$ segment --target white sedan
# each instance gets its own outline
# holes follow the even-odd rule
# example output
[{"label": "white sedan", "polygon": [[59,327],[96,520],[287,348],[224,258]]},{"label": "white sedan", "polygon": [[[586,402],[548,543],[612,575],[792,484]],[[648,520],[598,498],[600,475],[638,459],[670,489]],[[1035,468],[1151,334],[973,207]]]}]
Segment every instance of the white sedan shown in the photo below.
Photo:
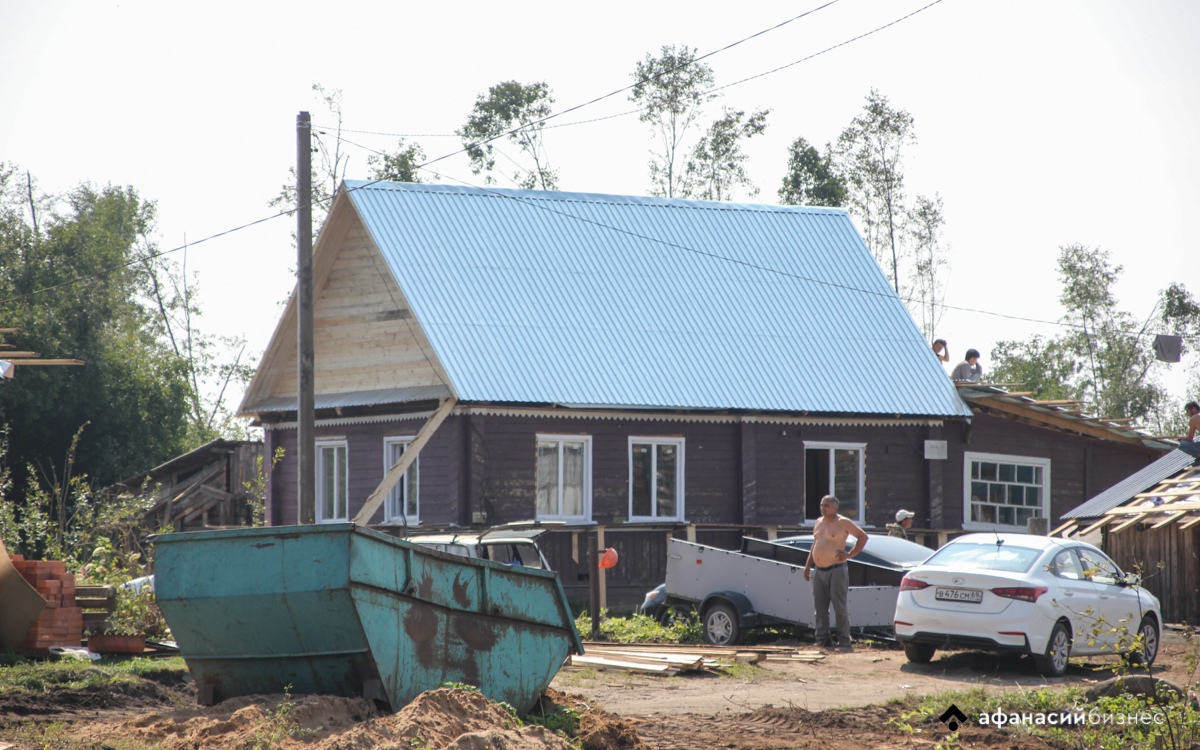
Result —
[{"label": "white sedan", "polygon": [[903,577],[895,611],[895,635],[911,662],[928,663],[937,649],[965,648],[1034,655],[1039,671],[1048,676],[1062,676],[1072,655],[1120,653],[1149,666],[1158,653],[1161,618],[1159,600],[1139,586],[1137,576],[1125,575],[1112,560],[1092,544],[1016,533],[974,533],[953,540]]}]

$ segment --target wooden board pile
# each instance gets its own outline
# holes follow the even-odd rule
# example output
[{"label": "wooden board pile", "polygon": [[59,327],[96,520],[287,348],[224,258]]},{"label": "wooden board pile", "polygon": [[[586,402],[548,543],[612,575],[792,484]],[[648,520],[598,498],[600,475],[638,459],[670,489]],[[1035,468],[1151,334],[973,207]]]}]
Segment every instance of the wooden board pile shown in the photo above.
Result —
[{"label": "wooden board pile", "polygon": [[825,657],[821,651],[802,651],[795,648],[764,646],[750,648],[722,647],[692,644],[621,644],[589,641],[584,644],[586,653],[570,657],[564,668],[577,669],[586,667],[606,671],[616,671],[672,677],[682,672],[720,669],[724,662],[755,664],[770,658],[784,658],[815,662]]},{"label": "wooden board pile", "polygon": [[26,656],[49,656],[51,646],[65,646],[78,647],[82,644],[83,615],[75,600],[75,576],[67,572],[63,561],[26,561],[22,555],[12,555],[11,559],[15,569],[48,602],[18,648]]}]

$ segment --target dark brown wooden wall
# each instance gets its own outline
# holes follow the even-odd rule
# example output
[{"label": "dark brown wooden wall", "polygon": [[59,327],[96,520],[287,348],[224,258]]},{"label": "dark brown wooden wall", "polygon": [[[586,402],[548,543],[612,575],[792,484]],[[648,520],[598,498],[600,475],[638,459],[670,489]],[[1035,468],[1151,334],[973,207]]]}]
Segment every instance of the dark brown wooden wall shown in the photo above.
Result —
[{"label": "dark brown wooden wall", "polygon": [[[639,602],[644,591],[663,580],[668,529],[620,529],[628,514],[628,437],[685,437],[685,516],[690,524],[796,527],[804,517],[804,441],[865,442],[865,525],[881,529],[901,507],[916,512],[916,527],[960,529],[963,521],[963,454],[967,451],[1051,458],[1052,524],[1062,514],[1158,457],[1155,452],[1062,433],[979,414],[972,425],[954,422],[941,426],[834,426],[626,419],[596,419],[468,414],[448,417],[420,456],[420,514],[423,527],[490,525],[534,518],[537,434],[583,434],[592,436],[592,519],[607,528],[606,544],[618,547],[623,563],[607,577],[610,606],[628,606]],[[415,434],[423,421],[409,420],[318,427],[317,437],[345,436],[349,444],[350,514],[354,515],[383,477],[383,437]],[[272,524],[295,524],[295,429],[267,430],[267,455],[280,445],[287,453],[271,474],[269,493]],[[587,599],[586,568],[572,558],[572,532],[553,533],[542,546],[573,600]],[[698,541],[737,549],[742,530],[702,529]],[[947,440],[948,456],[945,461],[924,459],[924,440]],[[586,544],[579,554],[586,560]]]}]

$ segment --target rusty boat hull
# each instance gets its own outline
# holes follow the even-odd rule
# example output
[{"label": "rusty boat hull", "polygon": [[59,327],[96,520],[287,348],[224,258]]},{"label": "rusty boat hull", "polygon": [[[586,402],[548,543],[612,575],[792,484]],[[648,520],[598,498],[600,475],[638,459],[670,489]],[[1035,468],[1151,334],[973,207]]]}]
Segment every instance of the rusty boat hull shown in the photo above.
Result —
[{"label": "rusty boat hull", "polygon": [[569,654],[583,649],[556,573],[441,553],[348,523],[166,534],[155,538],[155,596],[198,686],[201,702],[208,703],[239,695],[284,692],[362,696],[384,702],[395,711],[423,692],[449,682],[474,685],[492,700],[507,702],[524,713],[536,703]]}]

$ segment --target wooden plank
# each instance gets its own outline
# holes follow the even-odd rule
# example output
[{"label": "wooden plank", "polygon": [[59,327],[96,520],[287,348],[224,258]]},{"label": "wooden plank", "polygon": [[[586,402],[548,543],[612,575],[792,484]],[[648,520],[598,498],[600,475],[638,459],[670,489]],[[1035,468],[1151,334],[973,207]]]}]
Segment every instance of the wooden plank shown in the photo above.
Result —
[{"label": "wooden plank", "polygon": [[1181,511],[1179,512],[1173,512],[1168,514],[1160,521],[1149,527],[1152,529],[1158,529],[1171,523],[1186,513]]},{"label": "wooden plank", "polygon": [[1067,431],[1107,440],[1141,446],[1143,438],[1123,435],[1104,428],[1089,425],[1075,419],[1069,419],[1060,413],[1057,417],[1054,412],[1030,409],[1031,404],[1024,406],[1003,401],[997,398],[1006,394],[993,394],[971,399],[971,403],[986,408],[1012,415],[1039,421]]},{"label": "wooden plank", "polygon": [[1135,516],[1123,521],[1110,529],[1110,533],[1116,533],[1128,527],[1139,523],[1144,520],[1144,516]]},{"label": "wooden plank", "polygon": [[640,673],[657,674],[667,676],[673,676],[679,671],[667,664],[653,664],[641,662],[620,660],[578,655],[573,655],[570,662],[574,665],[583,665],[603,669],[618,669]]},{"label": "wooden plank", "polygon": [[1104,515],[1111,516],[1120,516],[1132,514],[1140,514],[1171,511],[1189,511],[1200,510],[1200,500],[1196,501],[1177,501],[1155,505],[1123,506],[1105,511]]},{"label": "wooden plank", "polygon": [[1048,536],[1055,536],[1061,533],[1065,534],[1068,530],[1077,525],[1077,521],[1075,519],[1071,519],[1048,533]]},{"label": "wooden plank", "polygon": [[1114,520],[1114,517],[1110,516],[1106,516],[1097,521],[1080,531],[1078,535],[1083,536],[1101,528],[1105,526]]},{"label": "wooden plank", "polygon": [[387,473],[379,485],[367,499],[362,508],[351,521],[357,525],[366,525],[371,517],[382,504],[387,495],[400,480],[408,469],[415,461],[421,450],[457,403],[457,399],[452,397],[444,400],[437,410],[421,428],[412,442],[407,447],[399,460]]},{"label": "wooden plank", "polygon": [[1187,529],[1195,525],[1200,522],[1200,516],[1193,516],[1188,520],[1180,523],[1178,527],[1182,530]]}]

